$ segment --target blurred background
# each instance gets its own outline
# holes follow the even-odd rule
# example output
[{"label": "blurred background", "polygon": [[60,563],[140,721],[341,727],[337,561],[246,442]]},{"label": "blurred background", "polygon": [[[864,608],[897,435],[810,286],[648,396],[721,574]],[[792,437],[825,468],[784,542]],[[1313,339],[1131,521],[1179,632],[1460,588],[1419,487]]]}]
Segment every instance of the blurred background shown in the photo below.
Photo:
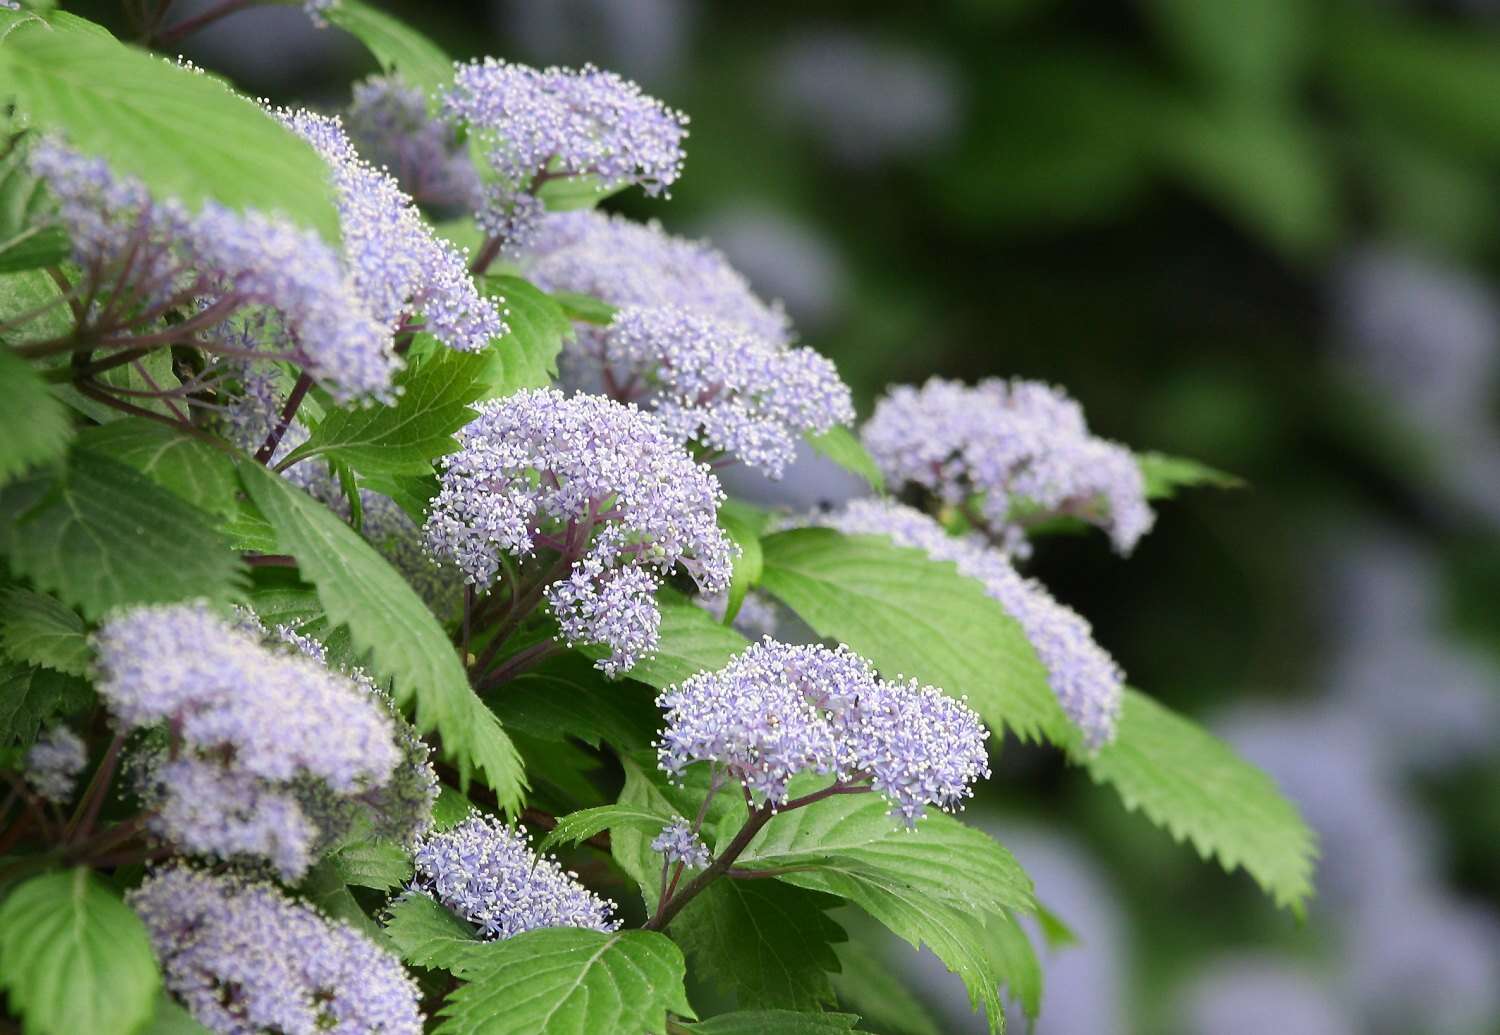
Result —
[{"label": "blurred background", "polygon": [[[1320,895],[1303,924],[1271,907],[1243,876],[1226,877],[1044,753],[1007,746],[999,772],[970,815],[1011,844],[1075,943],[1048,948],[1040,1035],[1344,1035],[1500,1033],[1500,427],[1493,398],[1500,336],[1500,4],[1487,0],[950,0],[946,3],[700,3],[689,0],[499,0],[493,3],[382,2],[460,57],[490,53],[534,63],[595,63],[630,76],[693,118],[687,170],[669,202],[624,196],[621,209],[714,240],[765,295],[783,298],[804,339],[836,359],[863,412],[890,382],[1009,374],[1061,383],[1083,403],[1095,431],[1137,447],[1195,457],[1249,481],[1240,492],[1199,491],[1162,506],[1158,528],[1127,561],[1112,556],[1101,536],[1047,540],[1031,569],[1086,617],[1135,684],[1214,728],[1276,777],[1323,837]],[[189,55],[259,94],[338,106],[371,60],[338,30],[316,30],[297,6],[247,10],[194,39]],[[958,983],[930,958],[858,931],[848,950],[845,989],[872,1029],[894,1035],[978,1031]],[[882,964],[919,975],[920,1003],[872,994]]]}]

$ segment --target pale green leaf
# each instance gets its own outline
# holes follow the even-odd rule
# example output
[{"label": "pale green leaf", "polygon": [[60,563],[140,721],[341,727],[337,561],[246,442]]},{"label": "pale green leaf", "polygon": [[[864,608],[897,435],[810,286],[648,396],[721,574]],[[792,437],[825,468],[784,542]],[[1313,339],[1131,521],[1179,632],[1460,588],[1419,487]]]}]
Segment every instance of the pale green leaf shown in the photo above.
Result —
[{"label": "pale green leaf", "polygon": [[521,389],[547,387],[558,376],[557,358],[565,341],[574,334],[568,316],[558,302],[523,279],[512,276],[489,276],[482,279],[481,285],[486,295],[503,301],[508,334],[490,344],[483,353],[486,363],[483,379],[486,384],[485,398],[503,397]]},{"label": "pale green leaf", "polygon": [[321,16],[355,36],[371,51],[385,73],[397,75],[411,85],[417,87],[430,99],[451,83],[454,72],[453,62],[437,45],[413,28],[360,0],[336,0]]},{"label": "pale green leaf", "polygon": [[189,1012],[163,991],[158,996],[153,1016],[144,1029],[139,1030],[138,1035],[211,1035],[208,1029],[202,1026]]},{"label": "pale green leaf", "polygon": [[1034,1022],[1037,1018],[1041,1005],[1043,981],[1042,968],[1028,936],[1009,911],[990,915],[985,926],[986,946],[1010,998],[1019,1003],[1025,1015]]},{"label": "pale green leaf", "polygon": [[763,569],[763,553],[760,542],[760,532],[755,515],[727,507],[721,507],[718,516],[720,526],[733,543],[739,547],[739,555],[734,559],[731,581],[727,596],[724,624],[729,624],[737,614],[747,592],[759,583]]},{"label": "pale green leaf", "polygon": [[28,163],[32,135],[28,134],[15,140],[7,153],[0,160],[0,273],[34,269],[56,264],[68,258],[71,248],[67,235],[55,221],[45,188],[40,179],[32,175]]},{"label": "pale green leaf", "polygon": [[611,323],[617,312],[616,307],[604,301],[591,296],[573,292],[558,291],[551,293],[550,297],[560,305],[569,319],[602,326]]},{"label": "pale green leaf", "polygon": [[107,425],[85,429],[80,436],[80,444],[91,452],[112,458],[138,471],[157,484],[204,511],[222,516],[234,516],[240,509],[239,495],[240,487],[232,455],[201,438],[142,417],[124,417]]},{"label": "pale green leaf", "polygon": [[0,487],[34,466],[57,459],[65,453],[73,436],[72,422],[66,409],[52,393],[35,367],[0,346]]},{"label": "pale green leaf", "polygon": [[88,673],[92,658],[84,623],[74,612],[51,597],[20,588],[11,588],[0,599],[0,641],[9,655],[17,660],[72,676],[83,676]]},{"label": "pale green leaf", "polygon": [[1245,482],[1237,476],[1220,471],[1193,459],[1175,457],[1155,452],[1146,452],[1135,456],[1143,476],[1147,498],[1153,499],[1174,497],[1180,488],[1206,487],[1222,489],[1236,489],[1245,487]]},{"label": "pale green leaf", "polygon": [[884,478],[878,466],[860,441],[848,428],[837,426],[824,433],[807,435],[807,442],[817,451],[863,479],[878,492],[884,492]]}]

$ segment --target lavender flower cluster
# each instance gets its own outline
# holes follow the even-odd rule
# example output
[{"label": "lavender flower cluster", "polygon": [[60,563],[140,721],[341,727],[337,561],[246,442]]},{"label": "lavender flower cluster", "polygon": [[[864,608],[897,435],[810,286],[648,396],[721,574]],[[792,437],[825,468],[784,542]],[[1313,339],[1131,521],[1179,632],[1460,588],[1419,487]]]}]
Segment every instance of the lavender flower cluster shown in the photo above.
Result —
[{"label": "lavender flower cluster", "polygon": [[570,926],[609,932],[618,929],[620,921],[612,916],[615,904],[598,896],[577,882],[575,874],[562,870],[554,860],[534,854],[525,835],[509,829],[495,818],[475,814],[449,830],[429,837],[415,853],[416,876],[413,885],[476,926],[487,938],[506,939],[536,928]]},{"label": "lavender flower cluster", "polygon": [[612,649],[597,665],[611,674],[629,667],[656,646],[660,616],[653,596],[663,577],[679,566],[708,594],[727,589],[734,548],[715,521],[723,490],[705,466],[695,464],[658,421],[637,409],[597,396],[566,397],[554,390],[528,390],[482,405],[479,417],[460,432],[461,450],[442,459],[439,495],[433,500],[424,532],[433,554],[456,565],[471,584],[487,588],[496,580],[504,553],[524,561],[545,547],[560,557],[546,574],[546,601],[566,643],[600,643]]},{"label": "lavender flower cluster", "polygon": [[72,799],[78,776],[86,766],[87,756],[84,742],[74,731],[65,726],[58,726],[44,732],[27,752],[25,760],[25,779],[42,799],[58,805],[65,805]]},{"label": "lavender flower cluster", "polygon": [[205,1028],[222,1035],[248,1035],[271,1031],[294,1035],[318,1035],[325,1032],[368,1033],[372,1035],[420,1035],[423,1029],[419,990],[399,961],[343,922],[331,921],[269,885],[240,882],[182,866],[155,872],[126,899],[144,923],[161,967],[165,986]]},{"label": "lavender flower cluster", "polygon": [[473,208],[479,204],[481,187],[478,174],[454,125],[429,116],[424,93],[394,77],[372,77],[354,86],[352,102],[344,117],[345,128],[361,154],[378,167],[385,169],[417,204],[445,215]]},{"label": "lavender flower cluster", "polygon": [[389,711],[368,689],[300,651],[268,648],[253,629],[234,626],[201,603],[137,607],[109,618],[94,637],[100,672],[97,689],[123,731],[167,726],[172,744],[151,766],[151,795],[157,799],[152,831],[188,852],[230,859],[249,857],[266,860],[286,878],[300,877],[328,835],[316,820],[329,813],[318,802],[352,799],[388,784],[404,759]]},{"label": "lavender flower cluster", "polygon": [[1026,522],[1039,515],[1069,515],[1106,528],[1117,551],[1129,552],[1155,519],[1146,502],[1144,480],[1132,454],[1123,447],[1090,435],[1080,405],[1059,390],[1033,381],[987,379],[972,387],[935,377],[920,388],[899,385],[880,401],[862,432],[863,440],[893,489],[905,484],[922,488],[950,506],[969,506],[977,496],[978,518],[1011,553],[1026,555]]},{"label": "lavender flower cluster", "polygon": [[932,559],[955,562],[960,574],[979,580],[985,591],[1017,621],[1047,670],[1049,683],[1067,715],[1083,732],[1088,746],[1096,748],[1112,739],[1123,698],[1123,671],[1094,640],[1088,621],[1055,600],[1038,580],[1022,577],[1004,554],[977,535],[953,537],[934,519],[908,506],[887,500],[857,499],[838,511],[808,515],[796,523],[831,528],[848,535],[883,535],[900,546],[924,550]]},{"label": "lavender flower cluster", "polygon": [[668,863],[681,863],[687,869],[704,869],[710,864],[712,856],[709,849],[685,819],[679,817],[660,832],[650,845],[651,850],[662,855]]},{"label": "lavender flower cluster", "polygon": [[790,646],[768,638],[742,652],[719,671],[699,673],[659,696],[666,724],[658,743],[659,765],[674,777],[693,763],[706,761],[726,766],[731,777],[775,805],[788,802],[791,778],[802,772],[827,775],[844,785],[866,784],[892,801],[892,812],[913,825],[931,804],[946,810],[958,808],[976,780],[990,775],[984,743],[988,735],[974,711],[936,688],[880,679],[867,661],[844,647]]}]

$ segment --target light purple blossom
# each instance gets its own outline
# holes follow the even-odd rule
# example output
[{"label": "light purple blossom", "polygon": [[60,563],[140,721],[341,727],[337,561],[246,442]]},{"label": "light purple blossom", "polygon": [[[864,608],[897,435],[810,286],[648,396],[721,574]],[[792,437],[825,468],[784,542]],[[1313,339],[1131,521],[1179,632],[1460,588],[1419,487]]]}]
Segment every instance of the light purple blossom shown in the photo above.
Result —
[{"label": "light purple blossom", "polygon": [[881,680],[867,661],[843,647],[791,646],[767,639],[738,655],[719,671],[701,673],[664,692],[656,701],[665,713],[665,726],[658,743],[659,765],[675,777],[692,763],[706,761],[726,766],[731,777],[775,805],[787,803],[791,778],[803,772],[827,775],[846,786],[866,784],[892,801],[892,812],[913,825],[931,804],[949,810],[959,807],[976,779],[990,775],[984,745],[988,733],[970,708],[933,687]]},{"label": "light purple blossom", "polygon": [[1089,521],[1107,530],[1117,551],[1128,553],[1155,520],[1146,502],[1144,480],[1132,454],[1122,446],[1090,435],[1080,405],[1059,390],[1033,381],[987,379],[973,386],[934,377],[920,388],[899,385],[880,401],[862,431],[863,440],[893,489],[907,484],[922,488],[949,506],[977,506],[977,517],[1012,553],[1026,553],[1026,523],[1040,516],[1066,515]]},{"label": "light purple blossom", "polygon": [[629,306],[621,309],[601,335],[589,335],[564,352],[563,377],[568,386],[607,395],[621,402],[636,402],[655,413],[680,441],[697,442],[712,453],[723,454],[778,477],[793,458],[799,437],[853,422],[854,411],[850,393],[830,361],[809,348],[788,348],[770,339],[759,338],[735,325],[684,308]]},{"label": "light purple blossom", "polygon": [[688,869],[704,869],[711,863],[711,852],[685,819],[680,817],[663,829],[650,845],[651,850],[660,854],[670,863],[681,863]]},{"label": "light purple blossom", "polygon": [[423,92],[392,76],[375,76],[354,85],[352,103],[344,117],[345,128],[363,156],[377,166],[385,169],[417,204],[446,214],[469,209],[479,204],[480,180],[466,148],[452,124],[430,116]]},{"label": "light purple blossom", "polygon": [[126,898],[143,921],[160,964],[166,989],[206,1028],[221,1035],[252,1035],[269,1030],[293,1035],[317,1035],[326,1031],[377,1035],[420,1035],[423,1029],[419,989],[398,960],[345,923],[328,919],[273,887],[179,867],[156,872]]},{"label": "light purple blossom", "polygon": [[630,666],[655,647],[659,617],[653,595],[662,578],[679,567],[709,594],[727,589],[734,548],[715,521],[723,492],[706,466],[695,463],[657,420],[635,408],[595,396],[568,397],[549,389],[525,391],[481,405],[480,416],[460,432],[461,450],[443,458],[439,494],[432,502],[424,533],[435,557],[455,564],[469,582],[483,589],[495,584],[504,554],[525,565],[543,551],[556,558],[542,576],[549,581],[545,596],[566,642],[604,643],[613,650],[598,666],[612,674]]},{"label": "light purple blossom", "polygon": [[838,511],[811,514],[795,523],[831,528],[849,535],[871,534],[889,537],[898,546],[920,549],[936,560],[955,562],[960,574],[976,579],[1019,625],[1047,670],[1049,684],[1069,717],[1083,732],[1090,747],[1097,747],[1112,739],[1122,703],[1124,675],[1112,658],[1094,641],[1089,623],[1074,611],[1056,601],[1039,581],[1021,576],[1002,552],[988,545],[980,536],[951,537],[936,520],[913,508],[889,500],[857,498]]},{"label": "light purple blossom", "polygon": [[28,751],[25,758],[25,779],[42,799],[63,806],[73,798],[78,776],[86,766],[87,756],[83,740],[67,726],[58,726],[42,733]]},{"label": "light purple blossom", "polygon": [[575,874],[564,870],[552,859],[535,855],[525,834],[508,829],[495,817],[474,815],[447,831],[430,836],[416,851],[414,888],[429,895],[474,925],[487,937],[505,939],[537,928],[568,926],[604,931],[615,931],[621,922],[612,916],[614,903],[598,896],[577,882]]},{"label": "light purple blossom", "polygon": [[186,854],[232,859],[265,859],[280,875],[301,875],[310,867],[315,847],[324,837],[293,791],[201,756],[191,755],[149,766],[149,784],[142,789],[142,799],[156,806],[150,824],[152,831]]}]

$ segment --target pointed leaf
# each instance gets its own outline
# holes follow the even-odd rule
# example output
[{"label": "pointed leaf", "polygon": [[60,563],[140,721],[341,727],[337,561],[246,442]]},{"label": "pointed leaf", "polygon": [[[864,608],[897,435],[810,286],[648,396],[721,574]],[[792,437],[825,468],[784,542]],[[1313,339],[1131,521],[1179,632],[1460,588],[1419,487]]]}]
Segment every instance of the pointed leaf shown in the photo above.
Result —
[{"label": "pointed leaf", "polygon": [[479,951],[489,944],[477,938],[471,926],[427,895],[419,892],[411,892],[398,898],[391,904],[385,929],[388,939],[397,947],[404,961],[417,966],[458,972]]},{"label": "pointed leaf", "polygon": [[82,676],[87,674],[92,658],[84,624],[77,614],[51,597],[14,587],[0,598],[0,639],[7,653],[14,659],[69,675]]},{"label": "pointed leaf", "polygon": [[560,844],[575,845],[603,831],[625,827],[655,835],[675,818],[675,813],[670,811],[663,813],[617,803],[582,810],[560,817],[555,828],[547,834],[537,846],[537,853],[542,854]]},{"label": "pointed leaf", "polygon": [[526,281],[513,276],[491,276],[482,279],[483,290],[489,296],[503,300],[508,333],[485,350],[485,398],[499,398],[521,389],[547,387],[558,376],[557,359],[563,344],[574,332],[567,315],[558,302]]},{"label": "pointed leaf", "polygon": [[436,44],[411,27],[359,0],[338,0],[322,12],[322,17],[358,38],[373,54],[386,74],[395,74],[430,97],[451,83],[454,72],[453,63]]},{"label": "pointed leaf", "polygon": [[847,470],[861,477],[877,492],[885,492],[884,478],[878,466],[858,438],[847,427],[837,426],[824,433],[808,435],[806,440],[814,449]]},{"label": "pointed leaf", "polygon": [[16,661],[0,660],[0,748],[16,745],[28,746],[34,741],[39,729],[57,717],[81,711],[92,700],[92,693],[87,683],[75,677],[48,670],[34,668]]},{"label": "pointed leaf", "polygon": [[59,458],[66,452],[73,435],[72,422],[64,405],[54,396],[36,368],[6,349],[0,346],[0,487],[34,466]]},{"label": "pointed leaf", "polygon": [[124,417],[105,425],[86,429],[80,436],[80,444],[92,452],[109,457],[138,471],[157,484],[204,511],[226,517],[236,515],[241,505],[237,498],[240,488],[232,455],[202,439],[143,417]]}]

